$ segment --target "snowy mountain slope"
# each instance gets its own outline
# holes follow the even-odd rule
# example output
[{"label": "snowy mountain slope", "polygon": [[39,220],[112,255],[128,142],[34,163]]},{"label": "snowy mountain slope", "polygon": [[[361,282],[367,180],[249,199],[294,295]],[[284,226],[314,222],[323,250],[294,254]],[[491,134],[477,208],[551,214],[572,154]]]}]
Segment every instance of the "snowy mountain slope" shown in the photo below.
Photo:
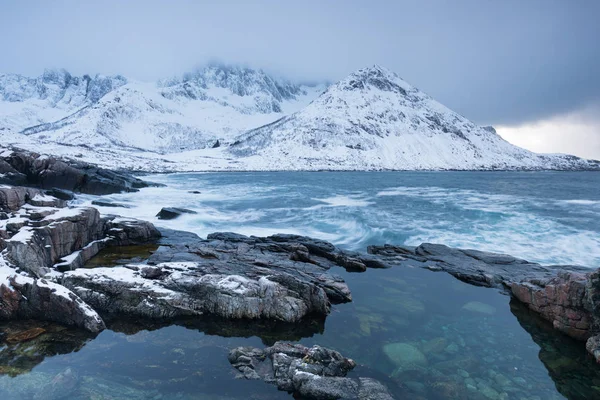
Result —
[{"label": "snowy mountain slope", "polygon": [[[0,108],[5,115],[4,121],[0,119],[0,127],[19,131],[40,141],[69,145],[90,146],[96,148],[124,148],[165,153],[215,146],[216,142],[222,143],[247,130],[281,118],[284,114],[298,110],[315,97],[325,87],[298,85],[271,77],[263,72],[246,68],[211,65],[186,75],[182,78],[162,81],[157,84],[131,81],[112,87],[99,95],[71,96],[72,102],[61,101],[68,96],[64,95],[57,101],[40,103],[37,97],[29,95],[31,85],[23,84],[6,85],[6,101],[0,104]],[[23,118],[9,102],[18,104],[31,118]],[[36,81],[22,78],[26,83]]]},{"label": "snowy mountain slope", "polygon": [[596,169],[600,164],[570,156],[556,155],[539,155],[515,146],[502,139],[493,128],[479,127],[412,86],[393,73],[378,66],[359,70],[326,90],[322,95],[301,111],[270,124],[248,132],[240,136],[229,150],[232,155],[246,159],[249,169],[315,170],[320,169],[355,170],[383,169],[406,170],[459,169],[463,170],[484,169]]},{"label": "snowy mountain slope", "polygon": [[14,74],[0,74],[0,129],[20,131],[28,127],[48,122],[65,117],[81,108],[96,102],[107,93],[127,83],[126,79],[121,76],[108,77],[100,75],[76,77],[64,70],[46,70],[39,78],[29,78]]},{"label": "snowy mountain slope", "polygon": [[156,172],[189,171],[290,170],[431,170],[458,169],[462,170],[517,169],[600,169],[600,163],[565,155],[539,155],[512,145],[504,140],[490,127],[480,127],[442,105],[389,71],[377,66],[360,70],[331,87],[299,85],[246,68],[211,65],[180,77],[153,83],[134,82],[121,77],[73,77],[65,71],[46,71],[42,77],[32,79],[14,75],[0,75],[0,143],[49,154],[80,159],[106,167]]}]

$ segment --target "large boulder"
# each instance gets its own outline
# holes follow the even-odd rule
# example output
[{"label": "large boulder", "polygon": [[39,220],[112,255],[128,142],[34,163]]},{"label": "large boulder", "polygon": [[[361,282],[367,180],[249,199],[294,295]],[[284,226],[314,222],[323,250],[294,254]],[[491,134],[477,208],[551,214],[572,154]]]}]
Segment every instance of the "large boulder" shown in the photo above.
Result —
[{"label": "large boulder", "polygon": [[195,211],[183,208],[171,207],[163,207],[156,216],[158,219],[167,220],[171,220],[179,217],[184,214],[198,214]]}]

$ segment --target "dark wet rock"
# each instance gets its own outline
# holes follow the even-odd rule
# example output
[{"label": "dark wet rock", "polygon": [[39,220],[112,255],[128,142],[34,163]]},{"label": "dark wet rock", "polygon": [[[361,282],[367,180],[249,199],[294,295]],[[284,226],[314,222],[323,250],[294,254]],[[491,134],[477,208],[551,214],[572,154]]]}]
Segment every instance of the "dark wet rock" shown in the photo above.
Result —
[{"label": "dark wet rock", "polygon": [[75,195],[71,191],[59,189],[60,188],[53,188],[45,191],[45,194],[55,197],[62,200],[69,201],[74,199]]},{"label": "dark wet rock", "polygon": [[130,206],[122,204],[109,202],[97,200],[93,200],[91,203],[92,205],[104,207],[124,208],[130,208]]},{"label": "dark wet rock", "polygon": [[318,346],[314,346],[310,348],[297,344],[278,342],[271,347],[263,349],[248,347],[239,347],[230,351],[228,358],[233,367],[238,370],[240,378],[260,380],[276,385],[279,390],[291,392],[296,396],[309,399],[374,399],[387,400],[393,398],[385,385],[371,378],[350,378],[345,375],[357,365],[354,361],[344,357],[338,352]]},{"label": "dark wet rock", "polygon": [[97,195],[101,195],[122,192],[131,192],[150,185],[148,183],[136,178],[125,172],[112,171],[97,167],[83,162],[57,158],[15,148],[6,149],[0,146],[0,150],[6,150],[0,158],[0,184],[6,184],[18,186],[30,186],[45,189],[59,189]]},{"label": "dark wet rock", "polygon": [[181,231],[166,228],[162,227],[158,227],[159,232],[161,236],[157,243],[161,245],[169,246],[180,245],[186,243],[195,242],[202,239],[196,234],[191,232]]},{"label": "dark wet rock", "polygon": [[56,322],[71,326],[81,327],[91,332],[99,332],[105,328],[105,324],[97,313],[72,292],[61,286],[45,279],[34,279],[16,275],[9,278],[9,285],[0,284],[0,319],[37,319]]},{"label": "dark wet rock", "polygon": [[383,245],[385,246],[369,246],[368,252],[379,257],[380,261],[389,265],[407,265],[409,261],[414,261],[416,265],[426,268],[446,272],[467,283],[479,286],[503,288],[508,288],[512,282],[531,281],[555,277],[560,271],[581,272],[590,272],[589,268],[573,266],[544,266],[507,255],[479,251],[475,250],[450,248],[444,245],[425,243],[417,247]]},{"label": "dark wet rock", "polygon": [[167,207],[166,208],[162,208],[158,214],[155,216],[159,218],[157,219],[169,220],[177,218],[184,214],[198,214],[195,211],[183,208]]},{"label": "dark wet rock", "polygon": [[[270,319],[288,322],[297,322],[311,315],[324,316],[330,312],[330,304],[351,302],[351,293],[343,279],[328,272],[333,267],[348,267],[348,260],[365,265],[363,259],[353,252],[349,255],[324,242],[300,236],[278,235],[265,238],[251,237],[229,233],[215,233],[204,240],[196,239],[189,242],[173,241],[169,246],[162,246],[149,257],[145,266],[132,264],[120,269],[105,268],[73,271],[65,274],[61,282],[76,292],[85,301],[103,314],[170,319],[198,315],[210,315],[234,319]],[[301,259],[296,254],[304,254]]]},{"label": "dark wet rock", "polygon": [[[474,285],[499,288],[507,292],[552,323],[555,328],[578,340],[585,340],[600,333],[600,272],[581,267],[566,265],[544,266],[507,255],[471,250],[449,248],[443,245],[429,244],[425,243],[415,248],[400,246],[370,246],[368,250],[371,254],[381,257],[381,261],[390,265],[418,266],[429,269],[448,272],[460,280]],[[592,344],[587,348],[595,348]]]},{"label": "dark wet rock", "polygon": [[193,190],[195,191],[188,191],[188,193],[193,194],[201,194],[201,192],[199,191]]}]

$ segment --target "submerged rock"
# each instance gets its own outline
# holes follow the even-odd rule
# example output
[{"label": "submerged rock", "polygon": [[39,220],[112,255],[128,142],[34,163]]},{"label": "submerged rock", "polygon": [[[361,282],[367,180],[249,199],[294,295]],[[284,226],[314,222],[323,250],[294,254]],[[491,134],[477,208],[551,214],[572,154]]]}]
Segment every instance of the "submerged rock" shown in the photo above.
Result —
[{"label": "submerged rock", "polygon": [[[432,270],[448,272],[460,280],[474,285],[499,288],[525,304],[553,324],[554,328],[578,340],[588,340],[591,336],[600,335],[600,270],[592,271],[588,268],[566,265],[544,266],[507,255],[471,250],[450,248],[446,246],[425,243],[417,247],[395,246],[370,246],[368,250],[370,254],[380,257],[380,261],[391,266],[418,266]],[[465,304],[465,309],[492,315],[493,307],[477,302]],[[593,341],[586,346],[593,354],[596,347]]]},{"label": "submerged rock", "polygon": [[427,359],[423,353],[415,346],[409,343],[391,343],[383,346],[383,352],[397,368],[396,368],[395,373],[397,373],[415,369],[419,369],[426,366],[428,363]]},{"label": "submerged rock", "polygon": [[471,301],[473,302],[469,302],[462,306],[462,309],[465,310],[482,314],[491,315],[495,314],[496,310],[493,306],[481,302],[475,301]]},{"label": "submerged rock", "polygon": [[310,348],[297,344],[278,342],[274,346],[263,349],[248,347],[241,347],[231,350],[228,358],[233,367],[237,369],[241,378],[262,380],[277,386],[279,390],[293,392],[295,396],[310,399],[350,399],[373,400],[389,400],[393,399],[387,387],[381,383],[371,378],[349,378],[345,376],[357,365],[354,361],[344,357],[338,352],[318,346]]}]

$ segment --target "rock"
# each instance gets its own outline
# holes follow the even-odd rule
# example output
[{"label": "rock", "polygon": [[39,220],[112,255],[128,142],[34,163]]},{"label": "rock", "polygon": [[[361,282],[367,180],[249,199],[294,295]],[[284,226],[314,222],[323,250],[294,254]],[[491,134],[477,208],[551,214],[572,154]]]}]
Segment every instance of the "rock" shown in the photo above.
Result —
[{"label": "rock", "polygon": [[425,366],[428,364],[427,359],[423,353],[417,348],[411,344],[407,343],[392,343],[384,346],[383,349],[384,354],[397,366],[395,373],[397,373],[420,368]]},{"label": "rock", "polygon": [[426,354],[431,353],[435,354],[436,353],[440,353],[444,351],[448,345],[448,341],[443,337],[439,337],[428,341],[422,344],[421,347],[422,351]]},{"label": "rock", "polygon": [[589,338],[586,342],[586,348],[588,352],[592,355],[599,364],[600,362],[600,335],[596,335]]},{"label": "rock", "polygon": [[473,302],[469,302],[462,306],[462,309],[465,310],[473,312],[487,315],[491,315],[495,314],[496,310],[493,306],[481,302],[475,301],[471,301]]},{"label": "rock", "polygon": [[104,201],[96,200],[94,200],[90,203],[93,205],[103,207],[125,208],[130,208],[130,206],[117,203],[108,202]]},{"label": "rock", "polygon": [[[101,195],[122,192],[132,192],[151,185],[141,180],[136,178],[127,173],[107,170],[83,162],[70,160],[61,160],[54,157],[42,155],[17,148],[11,148],[7,156],[0,157],[0,183],[18,186],[30,186],[52,190],[59,189],[96,195]],[[55,197],[61,198],[61,194]]]},{"label": "rock", "polygon": [[37,279],[15,275],[8,278],[8,284],[0,283],[0,319],[36,319],[56,322],[85,329],[91,332],[99,332],[105,328],[104,322],[96,312],[72,292],[62,286],[44,279]]},{"label": "rock", "polygon": [[193,194],[201,194],[201,192],[199,191],[193,190],[195,191],[188,191],[188,193]]},{"label": "rock", "polygon": [[398,265],[417,265],[424,268],[444,271],[467,283],[478,286],[495,287],[503,289],[507,289],[512,282],[532,281],[554,277],[561,271],[584,272],[589,272],[588,268],[572,266],[544,266],[507,255],[464,249],[457,249],[437,244],[424,243],[417,247],[397,246],[388,245],[368,247],[368,253],[379,256],[379,260],[389,266]]},{"label": "rock", "polygon": [[387,387],[380,382],[373,379],[364,377],[357,378],[349,378],[345,375],[356,366],[355,362],[344,357],[338,352],[318,346],[308,348],[301,345],[278,342],[274,346],[263,349],[248,347],[241,347],[231,350],[228,358],[233,367],[237,369],[240,377],[248,379],[259,379],[277,386],[279,390],[292,392],[296,396],[309,399],[356,399],[389,400],[393,398]]},{"label": "rock", "polygon": [[5,212],[14,211],[18,210],[30,200],[41,193],[39,190],[30,188],[20,187],[16,187],[0,186],[0,210]]},{"label": "rock", "polygon": [[[224,318],[270,319],[288,322],[297,322],[310,315],[325,316],[329,313],[331,304],[351,302],[351,293],[343,279],[328,272],[331,268],[346,265],[344,261],[345,253],[332,246],[326,251],[322,248],[317,249],[317,255],[313,251],[318,243],[308,238],[277,235],[265,238],[249,237],[227,233],[210,234],[206,240],[197,239],[188,243],[182,242],[161,247],[149,257],[146,265],[129,264],[124,268],[100,268],[66,272],[60,282],[74,291],[97,310],[112,314],[164,319],[187,316],[208,314]],[[293,255],[299,251],[307,254],[308,259],[298,260]]]},{"label": "rock", "polygon": [[159,218],[157,219],[169,220],[177,218],[184,214],[198,214],[195,211],[183,208],[179,208],[169,207],[167,208],[162,208],[158,214],[155,216]]},{"label": "rock", "polygon": [[65,208],[65,202],[43,193],[37,189],[2,186],[0,190],[0,204],[13,212],[0,228],[0,281],[0,319],[36,318],[76,326],[96,333],[105,328],[104,322],[94,310],[73,292],[52,280],[62,275],[60,271],[80,267],[101,249],[109,245],[120,245],[141,244],[157,240],[161,235],[151,223],[115,217],[101,217],[96,209],[83,207],[75,208]]},{"label": "rock", "polygon": [[75,195],[71,191],[59,189],[60,188],[53,188],[45,191],[45,194],[55,197],[62,200],[69,201],[74,199]]}]

